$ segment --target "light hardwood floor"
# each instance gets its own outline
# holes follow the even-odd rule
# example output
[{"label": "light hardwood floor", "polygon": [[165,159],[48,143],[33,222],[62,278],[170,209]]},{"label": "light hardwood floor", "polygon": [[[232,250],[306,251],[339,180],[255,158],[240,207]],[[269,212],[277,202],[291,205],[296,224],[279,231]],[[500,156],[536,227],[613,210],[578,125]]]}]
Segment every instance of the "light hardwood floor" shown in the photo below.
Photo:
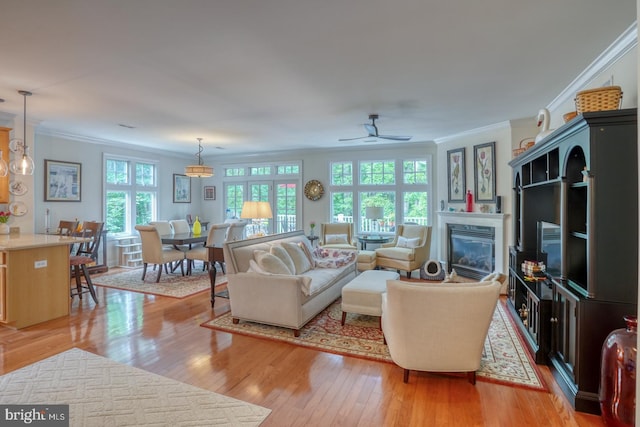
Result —
[{"label": "light hardwood floor", "polygon": [[573,411],[560,391],[546,366],[541,369],[551,393],[478,381],[474,387],[465,378],[412,372],[408,384],[402,383],[403,370],[395,365],[324,353],[291,345],[203,328],[200,324],[229,310],[228,300],[217,298],[214,311],[210,308],[208,292],[180,300],[97,287],[100,305],[96,306],[86,295],[81,303],[75,298],[70,316],[17,331],[0,326],[0,375],[66,350],[75,347],[133,366],[206,389],[273,409],[263,426],[588,426],[603,426],[600,417]]}]

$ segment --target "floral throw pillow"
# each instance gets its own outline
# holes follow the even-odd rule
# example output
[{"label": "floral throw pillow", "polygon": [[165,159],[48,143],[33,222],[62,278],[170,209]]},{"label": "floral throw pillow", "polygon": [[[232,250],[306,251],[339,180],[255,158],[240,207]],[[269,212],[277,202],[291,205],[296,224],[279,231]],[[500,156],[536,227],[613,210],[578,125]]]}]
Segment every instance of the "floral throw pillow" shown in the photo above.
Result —
[{"label": "floral throw pillow", "polygon": [[313,254],[317,268],[340,268],[354,262],[357,256],[357,251],[341,249],[336,249],[319,247],[314,249]]}]

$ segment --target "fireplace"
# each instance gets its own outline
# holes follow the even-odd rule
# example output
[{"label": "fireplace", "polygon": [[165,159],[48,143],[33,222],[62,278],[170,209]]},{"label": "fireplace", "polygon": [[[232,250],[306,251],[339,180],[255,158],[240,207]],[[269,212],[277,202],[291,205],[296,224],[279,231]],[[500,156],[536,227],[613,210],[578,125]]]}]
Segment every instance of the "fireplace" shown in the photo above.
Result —
[{"label": "fireplace", "polygon": [[448,224],[448,271],[455,269],[457,273],[463,276],[476,279],[480,279],[489,274],[495,270],[495,228],[489,226],[454,224]]},{"label": "fireplace", "polygon": [[450,267],[450,245],[449,228],[451,225],[468,226],[480,226],[493,228],[494,232],[494,240],[493,245],[495,271],[505,273],[508,271],[508,235],[509,229],[507,225],[507,220],[510,214],[504,213],[499,214],[475,212],[471,213],[465,212],[448,212],[443,211],[437,213],[438,217],[438,224],[439,258],[443,265]]}]

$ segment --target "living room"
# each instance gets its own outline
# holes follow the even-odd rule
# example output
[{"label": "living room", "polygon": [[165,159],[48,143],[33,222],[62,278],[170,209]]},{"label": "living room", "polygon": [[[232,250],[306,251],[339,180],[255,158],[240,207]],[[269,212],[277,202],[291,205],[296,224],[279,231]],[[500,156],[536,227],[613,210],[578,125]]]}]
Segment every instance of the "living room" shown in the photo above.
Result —
[{"label": "living room", "polygon": [[[193,164],[197,143],[195,137],[184,143],[192,145],[181,152],[124,144],[116,139],[85,137],[38,127],[37,105],[47,97],[44,83],[30,82],[24,87],[12,87],[12,91],[39,87],[27,101],[26,141],[31,145],[36,173],[22,179],[30,191],[21,197],[28,214],[11,218],[11,226],[20,227],[22,233],[43,232],[48,225],[63,219],[104,219],[104,154],[125,158],[151,160],[158,166],[158,218],[176,219],[195,214],[212,223],[222,222],[226,218],[224,169],[238,165],[259,165],[295,162],[303,166],[296,182],[300,204],[298,227],[308,231],[310,222],[325,223],[331,212],[330,163],[337,161],[429,159],[429,223],[437,228],[440,200],[444,201],[446,211],[464,209],[464,202],[448,202],[447,151],[465,147],[467,187],[473,190],[473,150],[476,145],[495,141],[496,173],[496,194],[502,197],[502,211],[506,215],[505,246],[513,242],[512,205],[512,170],[508,163],[521,140],[534,138],[540,130],[536,125],[536,113],[545,104],[551,112],[549,128],[554,129],[563,125],[562,115],[574,109],[573,98],[578,90],[612,83],[624,89],[622,108],[637,107],[637,31],[634,27],[602,45],[607,48],[594,56],[568,80],[557,84],[559,91],[543,105],[532,105],[529,116],[507,117],[433,139],[402,144],[380,141],[353,146],[325,147],[319,144],[312,147],[245,154],[227,154],[210,143],[205,146],[202,159],[217,172],[212,178],[191,179],[191,203],[173,203],[174,174],[182,174],[186,165]],[[331,411],[346,412],[359,405],[359,394],[375,383],[385,390],[379,394],[367,394],[367,415],[358,422],[376,425],[401,423],[406,409],[416,409],[394,397],[396,393],[406,401],[414,401],[428,407],[425,387],[435,388],[446,403],[447,409],[436,409],[439,414],[454,413],[466,398],[474,401],[473,410],[464,413],[471,425],[480,419],[489,426],[493,408],[504,407],[502,400],[539,402],[548,411],[557,410],[579,425],[599,425],[592,418],[572,411],[562,400],[562,392],[542,399],[535,392],[505,391],[494,385],[491,397],[480,396],[489,385],[483,384],[480,392],[449,384],[447,378],[423,378],[409,390],[399,391],[403,384],[393,379],[398,373],[390,367],[378,368],[344,358],[325,356],[317,358],[301,351],[288,356],[289,347],[272,343],[258,344],[244,338],[214,334],[205,342],[189,347],[188,339],[201,340],[207,331],[192,332],[188,329],[211,314],[205,297],[192,302],[184,314],[174,302],[156,300],[154,309],[145,302],[144,315],[151,318],[166,309],[177,329],[174,336],[165,331],[148,341],[160,340],[163,350],[158,355],[144,348],[149,342],[136,344],[134,337],[100,339],[71,337],[64,322],[55,322],[50,326],[65,341],[159,373],[282,411],[288,406],[273,393],[266,399],[251,394],[267,393],[257,385],[261,381],[239,381],[240,376],[262,379],[287,375],[287,364],[276,358],[300,364],[295,373],[301,377],[291,381],[275,380],[271,383],[274,390],[290,387],[309,392],[297,398],[294,418],[318,423],[319,417],[327,416],[322,407],[328,397],[315,389],[314,364],[319,364],[324,374],[333,369],[345,371],[344,379],[330,375],[333,381],[354,383],[353,387],[324,386],[353,405],[331,403]],[[77,203],[45,202],[43,164],[47,158],[82,164],[82,200]],[[0,337],[8,356],[2,361],[12,369],[51,354],[50,350],[35,350],[50,345],[46,330],[37,328],[20,336],[5,331]],[[75,310],[80,320],[71,326],[72,334],[91,336],[90,306],[85,302]],[[19,113],[0,114],[0,125],[14,129],[11,137],[21,137],[23,127],[22,102],[19,98]],[[306,201],[302,191],[305,183],[314,178],[323,183],[327,192],[319,201]],[[235,366],[234,357],[256,368],[234,367],[223,373],[221,362],[209,360],[210,346],[216,347],[216,355]],[[376,398],[395,408],[384,420],[374,419],[371,408]],[[179,372],[185,359],[169,348],[172,339],[189,349],[190,372]],[[347,134],[336,132],[334,139],[360,135],[368,114],[376,111],[362,110],[362,117]],[[109,304],[126,306],[143,303],[118,293],[108,295]],[[511,415],[541,420],[533,403],[527,403],[524,409]],[[117,265],[118,253],[113,240],[107,239],[109,265]],[[434,233],[431,250],[432,258],[443,259],[439,237]],[[313,418],[301,414],[306,400],[314,401]],[[217,192],[215,200],[204,200],[204,187],[214,186]],[[428,420],[424,407],[409,424],[417,425],[420,418]],[[109,322],[109,314],[99,311],[96,322]],[[214,312],[219,313],[229,307],[221,299]],[[277,421],[290,424],[297,423],[280,414]],[[384,133],[385,112],[382,108],[379,126]],[[24,349],[7,342],[13,339],[25,345]],[[159,362],[160,354],[176,362]],[[495,211],[495,202],[486,202],[490,211]],[[135,351],[140,344],[140,355],[124,356]],[[210,374],[212,378],[199,380],[195,377]],[[453,423],[453,418],[441,415],[446,422]],[[456,395],[444,395],[453,387]],[[156,319],[156,326],[161,327],[163,320]],[[37,345],[26,343],[33,337]],[[142,360],[149,354],[155,360]],[[496,94],[496,98],[508,97],[504,94]],[[551,415],[555,423],[559,415]],[[404,132],[400,127],[392,132]],[[500,422],[507,423],[504,415]]]}]

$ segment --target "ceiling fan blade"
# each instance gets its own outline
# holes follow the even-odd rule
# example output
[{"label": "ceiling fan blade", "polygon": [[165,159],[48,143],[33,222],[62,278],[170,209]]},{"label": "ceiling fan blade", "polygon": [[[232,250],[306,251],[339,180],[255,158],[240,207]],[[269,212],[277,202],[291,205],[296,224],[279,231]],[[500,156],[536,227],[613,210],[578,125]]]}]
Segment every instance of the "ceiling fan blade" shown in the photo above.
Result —
[{"label": "ceiling fan blade", "polygon": [[337,140],[339,141],[349,141],[362,139],[370,137],[368,136],[361,136],[363,137],[347,138],[343,138]]},{"label": "ceiling fan blade", "polygon": [[364,124],[363,126],[370,136],[374,137],[378,136],[378,131],[376,126],[372,124]]},{"label": "ceiling fan blade", "polygon": [[411,136],[402,136],[382,135],[378,135],[377,137],[379,138],[391,140],[400,141],[408,141],[413,137]]}]

